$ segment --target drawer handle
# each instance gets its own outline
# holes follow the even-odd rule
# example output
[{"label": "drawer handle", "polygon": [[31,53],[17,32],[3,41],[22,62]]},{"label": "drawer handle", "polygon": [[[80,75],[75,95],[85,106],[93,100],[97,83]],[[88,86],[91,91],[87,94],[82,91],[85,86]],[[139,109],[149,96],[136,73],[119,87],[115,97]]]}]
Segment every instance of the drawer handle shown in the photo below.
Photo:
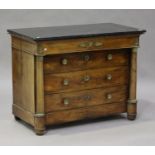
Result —
[{"label": "drawer handle", "polygon": [[107,56],[107,60],[112,60],[113,59],[113,55],[112,54],[108,54]]},{"label": "drawer handle", "polygon": [[63,103],[65,106],[69,105],[69,100],[65,98],[63,101]]},{"label": "drawer handle", "polygon": [[111,94],[107,94],[106,98],[109,100],[112,99],[112,95]]},{"label": "drawer handle", "polygon": [[88,54],[86,55],[84,55],[84,59],[85,61],[89,61],[90,57]]},{"label": "drawer handle", "polygon": [[68,63],[68,61],[65,57],[63,60],[62,58],[62,63],[63,65],[67,65]]},{"label": "drawer handle", "polygon": [[108,80],[112,80],[112,75],[111,74],[107,74],[106,79]]},{"label": "drawer handle", "polygon": [[101,42],[83,42],[78,45],[83,48],[94,47],[92,46],[97,47],[103,46],[103,43]]},{"label": "drawer handle", "polygon": [[89,75],[85,75],[83,78],[84,83],[85,82],[88,82],[90,80],[90,76]]},{"label": "drawer handle", "polygon": [[64,79],[63,84],[64,86],[68,86],[69,84],[69,80],[68,79]]}]

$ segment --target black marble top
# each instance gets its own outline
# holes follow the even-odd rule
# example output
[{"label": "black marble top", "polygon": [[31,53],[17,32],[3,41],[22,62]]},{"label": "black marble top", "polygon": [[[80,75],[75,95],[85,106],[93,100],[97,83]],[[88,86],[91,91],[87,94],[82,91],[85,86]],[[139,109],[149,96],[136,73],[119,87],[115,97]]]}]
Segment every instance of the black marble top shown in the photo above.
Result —
[{"label": "black marble top", "polygon": [[101,23],[99,24],[80,25],[63,26],[47,27],[25,28],[21,29],[10,29],[7,31],[11,34],[13,34],[31,39],[37,41],[46,40],[61,39],[85,37],[100,36],[118,35],[129,34],[141,34],[145,32],[145,30],[140,30],[136,28],[126,26],[110,23]]}]

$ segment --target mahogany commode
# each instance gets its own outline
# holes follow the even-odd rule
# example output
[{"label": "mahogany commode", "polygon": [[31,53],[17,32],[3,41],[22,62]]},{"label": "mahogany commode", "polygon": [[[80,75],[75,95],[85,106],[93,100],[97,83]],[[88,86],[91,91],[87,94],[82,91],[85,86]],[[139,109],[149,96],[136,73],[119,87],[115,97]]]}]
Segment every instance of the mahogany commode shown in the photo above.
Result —
[{"label": "mahogany commode", "polygon": [[12,49],[13,83],[13,113],[16,119],[20,119],[34,126],[36,134],[40,135],[44,134],[46,126],[70,122],[78,120],[87,119],[127,112],[128,119],[133,120],[136,118],[136,107],[137,103],[136,96],[136,81],[137,59],[137,49],[139,46],[139,36],[146,31],[134,28],[110,23],[102,23],[100,24],[81,25],[65,26],[51,27],[29,28],[8,30],[12,38]]}]

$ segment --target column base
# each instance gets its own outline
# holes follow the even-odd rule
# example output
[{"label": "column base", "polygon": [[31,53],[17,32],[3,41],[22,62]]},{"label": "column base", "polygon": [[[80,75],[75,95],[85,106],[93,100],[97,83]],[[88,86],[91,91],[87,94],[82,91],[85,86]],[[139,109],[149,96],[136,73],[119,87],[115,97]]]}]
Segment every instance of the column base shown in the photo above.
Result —
[{"label": "column base", "polygon": [[128,120],[135,120],[136,118],[136,114],[128,114],[127,117]]},{"label": "column base", "polygon": [[45,134],[45,130],[34,129],[36,130],[34,130],[36,134],[36,135],[41,136]]},{"label": "column base", "polygon": [[35,115],[34,120],[35,124],[34,125],[34,130],[37,136],[38,135],[44,135],[46,129],[45,122],[45,115],[41,113],[39,114],[35,114],[34,117]]}]

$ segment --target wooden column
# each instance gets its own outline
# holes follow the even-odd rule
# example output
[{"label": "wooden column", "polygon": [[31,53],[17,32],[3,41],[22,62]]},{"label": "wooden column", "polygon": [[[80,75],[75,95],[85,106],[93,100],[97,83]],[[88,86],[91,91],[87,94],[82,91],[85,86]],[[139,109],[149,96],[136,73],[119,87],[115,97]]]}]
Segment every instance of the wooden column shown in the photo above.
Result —
[{"label": "wooden column", "polygon": [[43,135],[45,130],[45,121],[44,104],[44,93],[43,84],[44,86],[43,82],[44,78],[43,80],[43,56],[36,56],[35,59],[36,71],[34,72],[36,72],[35,76],[36,80],[36,103],[35,116],[34,114],[35,120],[34,118],[35,122],[35,130],[36,134],[41,135]]},{"label": "wooden column", "polygon": [[136,89],[137,73],[137,49],[139,48],[135,47],[133,48],[132,48],[131,52],[130,67],[130,77],[129,92],[129,97],[128,101],[127,110],[128,119],[130,120],[134,120],[136,118],[137,110],[137,106],[136,93]]}]

